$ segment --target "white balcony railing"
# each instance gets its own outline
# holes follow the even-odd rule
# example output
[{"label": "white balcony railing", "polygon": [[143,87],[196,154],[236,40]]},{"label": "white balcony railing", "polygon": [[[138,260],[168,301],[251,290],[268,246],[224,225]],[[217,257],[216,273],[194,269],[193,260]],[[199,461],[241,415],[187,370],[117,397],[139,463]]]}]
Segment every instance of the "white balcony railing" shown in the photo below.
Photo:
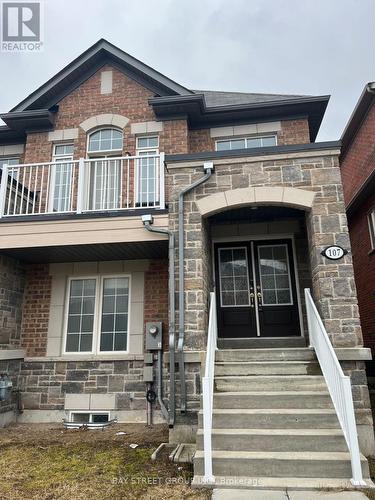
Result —
[{"label": "white balcony railing", "polygon": [[305,295],[310,345],[314,348],[323,374],[342,430],[347,444],[351,459],[352,477],[351,481],[354,486],[363,486],[367,484],[363,481],[357,431],[352,394],[350,376],[345,376],[342,369],[320,316],[313,300],[309,289],[305,289]]},{"label": "white balcony railing", "polygon": [[83,159],[78,160],[4,166],[1,172],[0,191],[0,217],[27,216],[37,215],[111,211],[151,208],[165,209],[164,188],[164,153],[155,155],[109,158]]},{"label": "white balcony railing", "polygon": [[212,423],[213,405],[214,383],[215,353],[217,349],[217,322],[216,299],[215,292],[210,292],[210,305],[208,331],[207,345],[205,367],[205,372],[202,381],[203,409],[203,429],[204,451],[204,483],[214,483],[214,479],[212,467]]}]

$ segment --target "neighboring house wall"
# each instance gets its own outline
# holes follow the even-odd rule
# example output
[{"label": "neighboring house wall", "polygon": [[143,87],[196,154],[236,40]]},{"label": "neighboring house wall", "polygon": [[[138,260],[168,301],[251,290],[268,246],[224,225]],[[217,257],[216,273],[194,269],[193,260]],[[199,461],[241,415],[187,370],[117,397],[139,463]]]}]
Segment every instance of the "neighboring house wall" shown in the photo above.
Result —
[{"label": "neighboring house wall", "polygon": [[358,131],[352,141],[348,146],[344,156],[341,160],[341,171],[344,190],[345,200],[347,206],[369,176],[375,169],[375,104],[373,104],[364,119]]},{"label": "neighboring house wall", "polygon": [[371,244],[368,220],[368,212],[375,207],[375,193],[373,193],[349,219],[349,231],[351,240],[353,259],[360,315],[365,345],[371,348],[374,356],[375,352],[375,251],[371,249]]},{"label": "neighboring house wall", "polygon": [[[375,192],[356,207],[355,211],[351,210],[348,216],[349,230],[351,240],[360,316],[365,344],[375,355],[375,253],[372,249],[368,221],[368,213],[375,208]],[[350,203],[369,177],[375,170],[375,104],[372,104],[354,137],[347,147],[342,157],[340,166],[346,205]]]}]

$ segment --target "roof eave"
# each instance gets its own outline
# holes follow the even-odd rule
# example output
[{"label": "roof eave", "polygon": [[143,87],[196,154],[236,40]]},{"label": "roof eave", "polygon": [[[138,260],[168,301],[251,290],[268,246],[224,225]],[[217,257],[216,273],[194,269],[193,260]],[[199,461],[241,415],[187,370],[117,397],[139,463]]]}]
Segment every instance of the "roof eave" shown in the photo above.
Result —
[{"label": "roof eave", "polygon": [[346,125],[341,137],[342,147],[342,157],[346,154],[348,148],[355,136],[362,123],[365,118],[375,99],[375,82],[369,82],[365,86],[349,119]]}]

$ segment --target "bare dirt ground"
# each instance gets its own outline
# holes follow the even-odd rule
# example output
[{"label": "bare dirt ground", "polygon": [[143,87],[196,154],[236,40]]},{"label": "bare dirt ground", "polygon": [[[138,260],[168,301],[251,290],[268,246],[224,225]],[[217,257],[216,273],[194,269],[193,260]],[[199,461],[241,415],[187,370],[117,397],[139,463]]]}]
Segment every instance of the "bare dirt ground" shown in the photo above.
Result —
[{"label": "bare dirt ground", "polygon": [[[102,431],[65,430],[59,424],[42,424],[24,425],[18,424],[0,430],[0,500],[49,500],[60,499],[64,500],[149,499],[197,499],[201,500],[210,498],[209,492],[192,490],[189,483],[192,477],[192,466],[171,463],[166,460],[151,461],[152,453],[160,443],[168,441],[168,428],[162,424],[148,428],[143,424],[117,424]],[[139,444],[134,450],[128,445]],[[119,432],[125,432],[125,435],[115,435]]]}]

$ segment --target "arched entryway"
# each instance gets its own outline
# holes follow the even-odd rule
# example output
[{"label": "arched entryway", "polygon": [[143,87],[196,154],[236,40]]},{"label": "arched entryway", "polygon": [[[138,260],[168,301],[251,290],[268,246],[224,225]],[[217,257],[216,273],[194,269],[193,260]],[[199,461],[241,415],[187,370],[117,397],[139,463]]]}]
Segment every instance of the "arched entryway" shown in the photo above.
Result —
[{"label": "arched entryway", "polygon": [[313,192],[289,188],[245,188],[226,192],[209,196],[198,201],[198,207],[204,218],[210,247],[212,288],[217,292],[218,334],[223,346],[245,346],[257,340],[272,339],[295,339],[296,343],[304,340],[305,328],[305,313],[303,299],[303,288],[311,286],[311,279],[306,222],[306,213],[311,207],[314,196]]}]

